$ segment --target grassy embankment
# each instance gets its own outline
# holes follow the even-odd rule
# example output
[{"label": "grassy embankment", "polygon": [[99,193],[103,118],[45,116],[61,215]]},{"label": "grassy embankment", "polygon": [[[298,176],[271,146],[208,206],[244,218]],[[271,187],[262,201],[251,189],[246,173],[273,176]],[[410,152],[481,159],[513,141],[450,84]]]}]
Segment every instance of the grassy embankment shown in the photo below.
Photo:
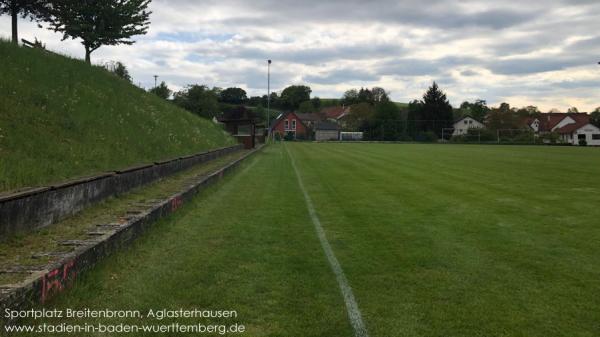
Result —
[{"label": "grassy embankment", "polygon": [[[464,336],[593,337],[600,331],[600,282],[599,248],[600,186],[595,178],[600,162],[597,149],[536,147],[349,144],[297,144],[288,144],[328,237],[354,292],[370,336]],[[320,247],[286,150],[275,144],[254,158],[250,168],[240,172],[212,193],[205,194],[185,207],[184,211],[159,224],[129,250],[109,259],[81,279],[73,290],[48,306],[111,309],[189,308],[235,309],[239,311],[238,321],[249,326],[251,336],[352,336],[339,288]],[[154,319],[128,322],[157,324]],[[90,320],[116,323],[120,320]]]},{"label": "grassy embankment", "polygon": [[184,155],[233,144],[233,140],[209,120],[202,119],[134,86],[99,67],[90,67],[81,61],[24,48],[17,48],[5,41],[0,42],[0,191],[12,190],[28,186],[38,186],[71,178]]}]

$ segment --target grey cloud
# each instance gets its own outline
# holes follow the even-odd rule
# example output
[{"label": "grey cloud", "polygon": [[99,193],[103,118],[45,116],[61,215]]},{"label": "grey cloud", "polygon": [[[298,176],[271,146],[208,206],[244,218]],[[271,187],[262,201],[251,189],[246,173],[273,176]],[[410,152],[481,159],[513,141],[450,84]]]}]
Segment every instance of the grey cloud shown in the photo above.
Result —
[{"label": "grey cloud", "polygon": [[[472,26],[479,26],[494,29],[501,29],[520,24],[540,15],[544,7],[531,10],[504,8],[491,8],[469,13],[452,1],[448,0],[437,0],[424,3],[420,0],[407,0],[403,1],[389,0],[368,1],[352,0],[342,0],[324,1],[320,0],[286,1],[256,0],[252,2],[240,1],[223,1],[225,3],[260,12],[260,20],[272,25],[299,24],[307,22],[325,24],[344,22],[368,24],[373,23],[389,23],[421,26],[426,25],[445,29]],[[254,17],[237,17],[224,20],[224,25],[254,25],[258,19]]]},{"label": "grey cloud", "polygon": [[556,84],[555,86],[566,89],[570,89],[591,88],[600,88],[600,80],[575,80],[573,81],[563,81]]},{"label": "grey cloud", "polygon": [[402,58],[385,61],[379,64],[376,68],[378,72],[384,75],[407,76],[411,76],[438,75],[458,65],[471,65],[481,63],[478,59],[470,57],[447,57],[433,60],[428,60],[413,58]]},{"label": "grey cloud", "polygon": [[326,84],[340,84],[357,81],[364,82],[370,82],[379,80],[381,78],[378,75],[365,71],[350,69],[337,69],[326,74],[312,75],[308,75],[303,78],[307,83]]},{"label": "grey cloud", "polygon": [[550,57],[546,58],[514,59],[497,61],[488,65],[488,68],[495,73],[505,75],[518,75],[538,73],[553,71],[563,70],[570,67],[579,66],[586,64],[590,64],[591,62],[581,58],[557,58]]},{"label": "grey cloud", "polygon": [[267,48],[248,47],[244,45],[225,46],[219,50],[198,48],[196,51],[200,54],[206,53],[226,57],[260,60],[273,59],[274,61],[307,64],[316,64],[344,60],[359,60],[386,57],[403,54],[404,50],[401,45],[387,44],[361,45],[355,45],[320,47],[301,49],[294,48],[292,44],[281,47],[275,50]]}]

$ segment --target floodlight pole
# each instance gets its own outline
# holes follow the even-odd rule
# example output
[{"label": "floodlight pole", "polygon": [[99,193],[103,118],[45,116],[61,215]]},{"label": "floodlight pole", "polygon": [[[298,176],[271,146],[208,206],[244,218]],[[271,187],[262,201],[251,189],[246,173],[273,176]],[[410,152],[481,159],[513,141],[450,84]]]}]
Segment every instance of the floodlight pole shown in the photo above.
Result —
[{"label": "floodlight pole", "polygon": [[267,104],[267,124],[268,133],[267,135],[269,139],[271,137],[270,120],[270,66],[272,62],[273,61],[269,59],[268,62],[268,85]]},{"label": "floodlight pole", "polygon": [[159,76],[158,75],[154,75],[154,79],[155,83],[154,88],[158,87],[157,86],[157,80]]}]

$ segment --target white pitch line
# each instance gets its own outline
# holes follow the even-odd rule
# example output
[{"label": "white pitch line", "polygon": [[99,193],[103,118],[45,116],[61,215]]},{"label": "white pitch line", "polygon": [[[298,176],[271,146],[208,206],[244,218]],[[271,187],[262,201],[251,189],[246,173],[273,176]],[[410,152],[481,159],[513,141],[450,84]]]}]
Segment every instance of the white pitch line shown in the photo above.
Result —
[{"label": "white pitch line", "polygon": [[335,275],[345,302],[350,322],[354,329],[355,337],[368,337],[368,333],[364,323],[362,317],[351,288],[339,262],[336,257],[325,234],[324,230],[317,215],[315,208],[309,195],[304,185],[293,156],[288,149],[286,145],[284,146],[289,156],[301,190],[304,196],[309,214],[314,225],[317,235],[332,270]]}]

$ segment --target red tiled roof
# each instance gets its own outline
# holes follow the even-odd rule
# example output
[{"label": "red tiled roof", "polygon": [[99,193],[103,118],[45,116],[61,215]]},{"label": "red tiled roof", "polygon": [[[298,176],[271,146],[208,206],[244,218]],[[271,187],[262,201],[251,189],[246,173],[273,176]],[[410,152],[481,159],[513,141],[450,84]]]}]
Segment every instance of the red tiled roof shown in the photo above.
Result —
[{"label": "red tiled roof", "polygon": [[570,117],[574,119],[576,123],[565,126],[555,131],[560,133],[563,129],[572,125],[580,125],[579,127],[589,123],[589,116],[585,113],[543,113],[538,116],[529,118],[527,124],[530,125],[537,119],[540,121],[539,130],[541,132],[549,132],[559,124],[564,118]]},{"label": "red tiled roof", "polygon": [[295,113],[296,116],[303,121],[319,121],[323,119],[324,118],[320,115],[316,113]]},{"label": "red tiled roof", "polygon": [[321,109],[321,113],[325,115],[326,118],[331,119],[337,119],[344,115],[344,114],[348,112],[349,108],[342,106],[332,106],[334,107],[329,107]]},{"label": "red tiled roof", "polygon": [[575,123],[569,124],[555,130],[555,132],[562,134],[569,134],[581,128],[590,123],[590,116],[586,114],[583,114],[579,113],[577,114],[568,114],[574,121],[575,119]]}]

